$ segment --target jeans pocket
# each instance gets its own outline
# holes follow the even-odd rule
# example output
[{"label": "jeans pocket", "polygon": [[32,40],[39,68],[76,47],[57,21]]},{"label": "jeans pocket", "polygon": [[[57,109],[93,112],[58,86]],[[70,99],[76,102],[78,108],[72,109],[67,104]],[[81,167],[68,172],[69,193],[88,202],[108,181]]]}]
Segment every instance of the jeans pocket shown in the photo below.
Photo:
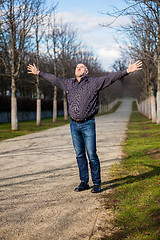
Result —
[{"label": "jeans pocket", "polygon": [[95,119],[93,117],[93,119],[86,121],[86,125],[94,125],[95,123]]}]

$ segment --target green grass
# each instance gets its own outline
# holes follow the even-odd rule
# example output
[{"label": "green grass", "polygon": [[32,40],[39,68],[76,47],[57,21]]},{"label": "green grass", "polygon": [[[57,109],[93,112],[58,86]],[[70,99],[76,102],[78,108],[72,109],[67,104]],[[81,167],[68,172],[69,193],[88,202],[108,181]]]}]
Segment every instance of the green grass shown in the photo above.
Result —
[{"label": "green grass", "polygon": [[[36,127],[36,121],[25,121],[19,122],[19,130],[17,131],[12,131],[11,128],[11,124],[9,123],[1,123],[0,126],[0,141],[6,140],[7,139],[32,133],[37,132],[51,128],[52,128],[64,125],[65,124],[69,124],[70,120],[65,121],[63,117],[63,116],[57,118],[57,122],[55,123],[54,124],[52,118],[46,119],[42,119],[41,121],[41,125],[40,127]],[[113,107],[114,108],[106,113],[96,115],[99,116],[103,115],[115,112],[118,107],[120,106],[121,102],[119,102]]]},{"label": "green grass", "polygon": [[100,116],[108,114],[113,113],[117,110],[120,105],[121,105],[122,101],[119,101],[113,108],[106,113],[100,113],[96,115],[99,116]]},{"label": "green grass", "polygon": [[64,124],[68,124],[70,120],[64,120],[64,118],[62,117],[58,117],[56,123],[53,123],[53,119],[52,118],[46,119],[42,119],[40,127],[36,127],[36,121],[25,121],[19,122],[19,130],[17,131],[12,131],[11,128],[11,124],[9,123],[4,123],[0,124],[0,141],[15,137],[24,135],[37,132],[51,128],[52,128],[64,125]]},{"label": "green grass", "polygon": [[106,199],[105,208],[112,209],[115,215],[115,222],[114,220],[115,231],[111,236],[107,236],[102,239],[109,240],[160,240],[160,125],[155,124],[139,113],[135,111],[135,102],[133,106],[134,111],[131,116],[130,122],[128,126],[127,137],[123,147],[125,156],[123,161],[118,165],[114,165],[111,171],[111,176],[106,186],[114,190],[110,193],[103,196]]}]

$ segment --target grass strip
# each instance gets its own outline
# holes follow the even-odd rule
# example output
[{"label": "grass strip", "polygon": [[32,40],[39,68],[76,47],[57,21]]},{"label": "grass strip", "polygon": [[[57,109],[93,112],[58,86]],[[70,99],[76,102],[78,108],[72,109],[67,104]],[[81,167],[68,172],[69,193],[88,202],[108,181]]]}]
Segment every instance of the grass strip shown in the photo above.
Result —
[{"label": "grass strip", "polygon": [[[65,117],[61,116],[57,118],[57,122],[55,123],[53,123],[53,119],[52,118],[44,119],[41,120],[41,126],[37,127],[36,125],[36,121],[35,120],[31,121],[23,121],[19,122],[19,130],[17,131],[12,131],[11,128],[11,123],[1,123],[0,126],[0,141],[2,141],[11,138],[37,132],[60,126],[67,124],[69,124],[70,120],[70,117],[68,120],[64,120],[64,118]],[[106,114],[112,113],[116,111],[119,106],[120,106],[121,102],[119,102],[113,107],[114,108],[106,113],[96,115],[99,116]]]},{"label": "grass strip", "polygon": [[133,106],[133,110],[128,127],[126,140],[123,146],[125,157],[120,164],[115,164],[112,169],[110,178],[107,185],[112,191],[104,196],[105,208],[113,211],[115,218],[114,223],[114,230],[110,236],[106,236],[101,239],[108,240],[160,240],[160,126],[154,123],[153,123],[144,116],[136,111],[135,110],[136,106],[134,101]]},{"label": "grass strip", "polygon": [[56,123],[53,123],[53,119],[52,118],[44,119],[41,120],[41,126],[37,127],[36,125],[36,121],[35,120],[31,121],[23,121],[19,122],[19,130],[17,131],[12,131],[11,128],[11,123],[1,123],[0,126],[0,141],[7,140],[5,139],[13,138],[18,136],[22,136],[28,134],[42,131],[43,130],[47,130],[47,129],[56,127],[64,125],[69,123],[71,121],[69,120],[64,120],[64,118],[62,117],[58,117]]},{"label": "grass strip", "polygon": [[115,106],[110,110],[104,113],[100,113],[96,115],[99,116],[100,116],[108,114],[113,113],[118,109],[122,102],[123,101],[119,101],[119,103],[118,101],[116,105],[115,103]]}]

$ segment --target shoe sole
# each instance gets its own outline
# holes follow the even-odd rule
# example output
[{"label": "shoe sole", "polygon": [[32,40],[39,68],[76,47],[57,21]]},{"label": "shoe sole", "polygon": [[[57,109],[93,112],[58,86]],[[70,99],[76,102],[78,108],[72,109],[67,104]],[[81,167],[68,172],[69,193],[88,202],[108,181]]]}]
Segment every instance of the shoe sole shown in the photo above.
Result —
[{"label": "shoe sole", "polygon": [[74,189],[75,192],[79,192],[83,191],[88,190],[91,188],[89,187],[87,188],[86,188],[82,190]]},{"label": "shoe sole", "polygon": [[103,191],[101,190],[99,191],[90,191],[93,193],[99,193]]},{"label": "shoe sole", "polygon": [[102,192],[102,189],[95,191],[97,190],[92,189],[91,192],[94,193],[98,193]]}]

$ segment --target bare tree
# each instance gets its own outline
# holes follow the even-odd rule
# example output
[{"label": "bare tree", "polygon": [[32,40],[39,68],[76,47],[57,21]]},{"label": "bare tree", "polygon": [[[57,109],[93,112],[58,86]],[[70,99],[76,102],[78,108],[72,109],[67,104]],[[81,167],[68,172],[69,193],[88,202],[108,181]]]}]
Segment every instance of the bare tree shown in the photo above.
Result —
[{"label": "bare tree", "polygon": [[[64,24],[63,25],[62,20],[57,20],[54,14],[54,18],[51,24],[51,19],[48,26],[49,30],[46,38],[49,57],[53,60],[54,66],[54,75],[64,78],[68,78],[73,76],[71,68],[73,68],[72,64],[74,56],[76,53],[76,48],[77,50],[79,44],[77,40],[77,36],[75,31],[68,26],[70,25]],[[57,118],[57,88],[58,87],[54,86],[54,91],[53,112],[53,121],[55,122]],[[67,120],[68,118],[67,103],[66,94],[67,93],[63,92],[63,97],[64,115],[64,119]]]},{"label": "bare tree", "polygon": [[[39,17],[40,12],[38,11],[40,11],[41,1],[38,0],[36,6],[36,22],[35,24],[36,28],[35,33],[36,31],[36,63],[39,70],[39,42],[40,44],[39,35],[39,26],[41,19]],[[40,126],[41,124],[41,101],[40,97],[39,80],[39,75],[36,75],[36,84],[37,100],[37,109],[36,122],[36,126]]]},{"label": "bare tree", "polygon": [[1,2],[1,9],[0,32],[0,53],[1,53],[0,57],[5,67],[5,73],[10,76],[11,80],[11,89],[12,93],[11,100],[11,126],[12,130],[18,130],[17,104],[16,95],[16,79],[19,73],[22,57],[23,51],[25,44],[26,37],[29,33],[34,20],[34,12],[35,8],[33,0],[8,0]]},{"label": "bare tree", "polygon": [[[68,78],[72,77],[71,73],[72,73],[71,67],[72,69],[73,67],[71,64],[79,44],[77,40],[77,34],[74,30],[70,28],[70,26],[61,22],[60,22],[58,30],[59,30],[59,68],[61,68],[61,70],[59,69],[60,76],[62,76],[62,78]],[[63,98],[64,116],[64,120],[66,120],[68,119],[67,102],[66,93],[67,92],[63,91]]]},{"label": "bare tree", "polygon": [[[35,29],[36,35],[35,33],[36,39],[36,64],[39,70],[39,47],[40,43],[43,38],[45,31],[45,29],[44,31],[46,25],[45,23],[45,19],[47,16],[47,15],[52,13],[56,7],[56,6],[50,9],[50,11],[49,11],[44,7],[46,2],[45,0],[38,0],[36,1],[35,20]],[[37,75],[36,78],[36,83],[37,101],[37,113],[36,122],[36,126],[40,126],[41,124],[41,105],[40,88],[40,84],[39,75]],[[40,31],[40,27],[41,29],[41,34]]]},{"label": "bare tree", "polygon": [[[57,64],[58,54],[59,54],[57,49],[58,41],[58,28],[56,24],[56,20],[55,15],[56,14],[52,15],[48,18],[48,25],[46,34],[47,52],[49,56],[50,60],[51,58],[53,62],[54,75],[56,76],[58,75],[57,70]],[[57,120],[57,88],[58,87],[54,86],[54,90],[53,107],[53,122],[56,122]]]},{"label": "bare tree", "polygon": [[[135,43],[139,43],[131,46],[134,46],[130,52],[130,53],[134,58],[137,57],[137,54],[141,55],[145,68],[144,77],[145,97],[148,97],[149,93],[150,85],[155,86],[154,81],[156,77],[152,70],[153,65],[155,70],[157,67],[157,77],[157,124],[160,124],[160,21],[159,17],[160,9],[160,2],[157,0],[150,1],[142,0],[126,0],[127,6],[125,9],[118,9],[115,7],[113,8],[114,10],[113,14],[108,14],[115,17],[112,23],[120,16],[125,15],[135,16],[134,17],[136,25],[134,25],[134,29],[130,29],[129,34],[136,39]],[[148,39],[151,40],[149,43]],[[142,24],[141,26],[140,28],[140,24]],[[151,49],[152,47],[152,51],[150,51]]]}]

